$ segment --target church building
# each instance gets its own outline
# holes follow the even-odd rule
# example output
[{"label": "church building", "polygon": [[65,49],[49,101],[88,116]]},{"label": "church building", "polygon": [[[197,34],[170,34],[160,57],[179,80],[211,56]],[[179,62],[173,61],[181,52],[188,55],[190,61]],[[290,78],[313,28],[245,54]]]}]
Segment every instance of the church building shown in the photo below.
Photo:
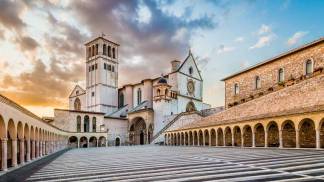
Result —
[{"label": "church building", "polygon": [[[100,145],[145,144],[162,142],[165,139],[159,137],[164,129],[178,118],[180,113],[195,113],[193,112],[209,109],[210,105],[203,103],[203,79],[190,50],[183,62],[176,60],[171,61],[169,73],[156,78],[149,78],[142,80],[137,83],[118,86],[118,76],[119,56],[118,51],[120,45],[101,36],[85,44],[86,54],[86,85],[84,89],[80,85],[76,85],[69,96],[69,109],[54,109],[54,121],[50,123],[61,129],[72,132],[76,132],[75,145],[82,147],[87,147],[90,145]],[[106,133],[107,141],[102,141],[95,137],[92,137],[92,133]]]}]

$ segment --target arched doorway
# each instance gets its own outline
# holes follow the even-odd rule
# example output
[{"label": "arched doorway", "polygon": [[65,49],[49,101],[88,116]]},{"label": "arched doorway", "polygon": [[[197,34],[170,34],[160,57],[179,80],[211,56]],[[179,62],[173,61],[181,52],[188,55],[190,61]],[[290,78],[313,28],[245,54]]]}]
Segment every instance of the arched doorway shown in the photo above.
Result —
[{"label": "arched doorway", "polygon": [[210,134],[211,140],[211,146],[216,146],[216,133],[215,129],[211,129],[210,133],[212,134]]},{"label": "arched doorway", "polygon": [[236,126],[235,126],[233,130],[234,134],[234,146],[241,146],[241,140],[242,136],[241,138],[242,134],[241,136],[241,131],[240,127]]},{"label": "arched doorway", "polygon": [[90,136],[89,143],[89,147],[97,147],[97,138],[93,136],[91,138]]},{"label": "arched doorway", "polygon": [[252,147],[252,141],[253,143],[252,139],[253,140],[252,134],[252,130],[250,126],[249,125],[245,125],[247,126],[244,126],[243,131],[243,141],[244,147]]},{"label": "arched doorway", "polygon": [[120,146],[120,138],[118,136],[115,140],[115,146]]},{"label": "arched doorway", "polygon": [[210,131],[206,130],[204,132],[205,143],[204,144],[205,146],[209,146],[210,145],[209,142],[209,132]]},{"label": "arched doorway", "polygon": [[199,142],[199,146],[204,146],[203,140],[204,140],[203,136],[204,138],[203,133],[200,129],[199,132],[199,138],[198,136]]},{"label": "arched doorway", "polygon": [[264,147],[265,145],[265,133],[263,125],[260,123],[258,123],[255,127],[255,146],[258,147]]},{"label": "arched doorway", "polygon": [[230,127],[226,127],[225,132],[225,146],[232,146],[232,137],[231,128]]},{"label": "arched doorway", "polygon": [[68,142],[68,146],[72,148],[77,148],[78,146],[78,140],[76,136],[71,136],[70,138],[69,136]]},{"label": "arched doorway", "polygon": [[300,147],[303,148],[315,148],[316,146],[316,136],[315,125],[312,119],[306,118],[301,121],[299,125],[299,135]]},{"label": "arched doorway", "polygon": [[88,146],[88,139],[84,136],[80,138],[80,148],[87,148]]},{"label": "arched doorway", "polygon": [[267,129],[268,127],[268,134],[267,138],[268,142],[268,147],[279,147],[280,143],[279,142],[279,130],[278,126],[276,122],[273,121],[269,123]]},{"label": "arched doorway", "polygon": [[198,146],[198,135],[197,131],[194,131],[194,145],[197,146]]},{"label": "arched doorway", "polygon": [[218,146],[224,146],[224,139],[223,130],[220,128],[218,128],[217,133],[217,142]]},{"label": "arched doorway", "polygon": [[146,124],[144,119],[140,117],[137,117],[132,120],[129,132],[129,139],[131,144],[136,145],[144,145],[146,142],[146,135],[147,129]]},{"label": "arched doorway", "polygon": [[289,120],[286,120],[282,125],[282,133],[283,147],[294,148],[296,147],[296,134],[295,127],[293,122]]},{"label": "arched doorway", "polygon": [[99,137],[99,141],[98,146],[101,147],[105,147],[106,145],[106,138],[104,136],[100,136],[102,137]]},{"label": "arched doorway", "polygon": [[189,131],[189,145],[193,145],[193,135],[192,131]]}]

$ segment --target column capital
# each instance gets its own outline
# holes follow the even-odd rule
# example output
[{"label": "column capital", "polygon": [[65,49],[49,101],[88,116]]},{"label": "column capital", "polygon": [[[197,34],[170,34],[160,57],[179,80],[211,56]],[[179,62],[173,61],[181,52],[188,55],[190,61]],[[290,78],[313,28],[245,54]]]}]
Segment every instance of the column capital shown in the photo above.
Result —
[{"label": "column capital", "polygon": [[8,138],[1,138],[1,141],[4,142],[8,141]]}]

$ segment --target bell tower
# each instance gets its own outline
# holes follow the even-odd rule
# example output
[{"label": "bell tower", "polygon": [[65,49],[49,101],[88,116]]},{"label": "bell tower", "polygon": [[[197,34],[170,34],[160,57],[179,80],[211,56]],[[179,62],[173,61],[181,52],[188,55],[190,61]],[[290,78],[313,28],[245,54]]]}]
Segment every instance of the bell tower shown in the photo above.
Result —
[{"label": "bell tower", "polygon": [[118,108],[118,65],[119,61],[118,56],[118,52],[119,44],[116,43],[107,39],[103,36],[100,36],[85,44],[86,50],[86,107],[87,111],[110,113],[116,111]]}]

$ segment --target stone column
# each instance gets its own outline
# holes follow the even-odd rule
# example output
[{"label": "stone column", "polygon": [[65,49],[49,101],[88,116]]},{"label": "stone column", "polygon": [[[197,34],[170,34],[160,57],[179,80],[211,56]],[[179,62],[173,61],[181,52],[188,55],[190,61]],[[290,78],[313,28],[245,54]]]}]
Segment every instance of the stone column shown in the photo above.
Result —
[{"label": "stone column", "polygon": [[35,141],[34,144],[35,142],[35,158],[38,158],[39,156],[39,141]]},{"label": "stone column", "polygon": [[211,133],[209,131],[210,136],[209,134],[209,146],[212,146],[211,141],[212,143]]},{"label": "stone column", "polygon": [[300,148],[299,135],[299,130],[296,130],[296,148]]},{"label": "stone column", "polygon": [[24,139],[20,139],[19,141],[20,149],[20,164],[23,165],[25,161],[25,157],[23,156],[25,155],[24,152],[25,152],[24,145]]},{"label": "stone column", "polygon": [[215,133],[216,135],[216,146],[219,146],[218,139],[218,133],[216,129]]},{"label": "stone column", "polygon": [[225,131],[223,133],[223,142],[224,146],[223,144],[224,148],[226,146],[226,142]]},{"label": "stone column", "polygon": [[15,167],[17,166],[17,139],[12,139],[12,166]]},{"label": "stone column", "polygon": [[235,146],[234,142],[235,142],[234,134],[234,130],[233,128],[232,135],[232,146],[234,147]]},{"label": "stone column", "polygon": [[320,141],[320,129],[319,129],[317,130],[316,131],[316,148],[319,149],[321,148]]},{"label": "stone column", "polygon": [[241,135],[241,147],[244,147],[244,135],[242,130]]},{"label": "stone column", "polygon": [[269,131],[265,130],[265,148],[269,147],[268,146],[268,132]]},{"label": "stone column", "polygon": [[1,170],[3,171],[7,171],[7,138],[2,138],[1,141],[1,147],[2,151],[1,151],[2,153],[1,160],[2,158],[1,163]]},{"label": "stone column", "polygon": [[29,162],[30,160],[30,153],[31,155],[30,151],[31,147],[30,144],[30,140],[28,138],[27,143],[27,147],[26,151],[27,149],[26,154],[26,161]]},{"label": "stone column", "polygon": [[280,129],[279,132],[279,148],[283,148],[283,142],[282,129]]},{"label": "stone column", "polygon": [[32,145],[31,150],[32,154],[31,157],[32,155],[32,160],[35,159],[35,140],[32,140]]},{"label": "stone column", "polygon": [[255,133],[252,129],[252,147],[255,147]]},{"label": "stone column", "polygon": [[205,146],[206,142],[206,139],[204,131],[203,134],[203,142],[202,146]]}]

